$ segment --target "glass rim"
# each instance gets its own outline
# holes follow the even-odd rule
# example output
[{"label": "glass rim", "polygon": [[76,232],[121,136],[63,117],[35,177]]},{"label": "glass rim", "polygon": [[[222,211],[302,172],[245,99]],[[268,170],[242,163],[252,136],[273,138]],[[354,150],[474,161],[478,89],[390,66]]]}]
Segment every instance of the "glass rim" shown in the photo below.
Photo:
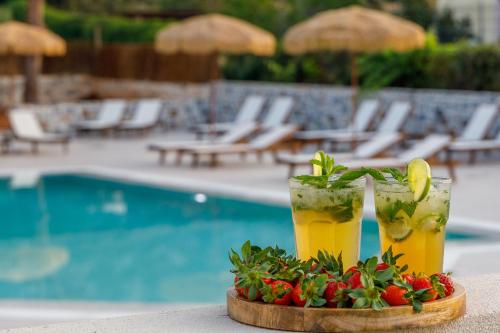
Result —
[{"label": "glass rim", "polygon": [[[365,187],[367,182],[367,178],[365,176],[361,176],[361,177],[354,179],[348,183],[353,185],[352,186],[347,188],[341,188],[335,190],[343,190],[356,188]],[[328,190],[325,188],[317,188],[308,184],[302,184],[300,180],[291,177],[287,180],[290,186],[294,185],[297,186],[310,187],[317,190]],[[330,178],[328,182],[332,183],[335,179]],[[336,176],[340,176],[340,173],[339,175]]]},{"label": "glass rim", "polygon": [[[451,184],[453,180],[449,177],[431,177],[431,184]],[[384,180],[380,180],[374,179],[372,180],[376,183],[383,184],[387,184],[391,185],[392,184],[396,184],[400,185],[402,184],[395,179],[396,178],[390,177],[386,177],[386,179]]]}]

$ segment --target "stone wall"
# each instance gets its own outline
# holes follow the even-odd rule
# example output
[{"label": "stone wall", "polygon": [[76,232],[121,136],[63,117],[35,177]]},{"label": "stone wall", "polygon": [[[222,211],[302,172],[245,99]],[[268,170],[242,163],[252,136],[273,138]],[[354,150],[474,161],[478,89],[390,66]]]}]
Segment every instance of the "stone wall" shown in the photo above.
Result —
[{"label": "stone wall", "polygon": [[[73,118],[67,115],[76,113],[80,114],[84,108],[96,109],[98,105],[91,107],[87,104],[73,103],[85,98],[124,98],[132,100],[150,97],[156,97],[165,100],[167,108],[174,109],[177,126],[184,127],[195,122],[205,122],[208,118],[208,98],[210,91],[210,84],[180,84],[163,82],[105,79],[79,75],[68,75],[64,76],[44,76],[41,80],[42,102],[50,105],[44,108],[44,115],[49,110],[65,113],[65,119]],[[243,100],[249,94],[258,94],[266,97],[266,110],[274,98],[281,95],[293,96],[295,103],[290,122],[302,124],[308,129],[339,128],[345,127],[350,119],[352,89],[325,85],[264,83],[258,82],[220,81],[215,84],[216,90],[217,114],[215,118],[219,121],[230,121],[234,119]],[[500,92],[494,92],[411,89],[398,89],[391,88],[373,92],[360,92],[360,98],[378,98],[385,110],[395,100],[408,100],[413,103],[414,109],[411,117],[404,128],[407,133],[416,135],[431,132],[443,132],[451,130],[459,133],[477,106],[482,103],[500,103]],[[0,78],[0,97],[2,104],[10,100],[12,83],[9,77]],[[15,96],[17,103],[22,95],[22,85],[21,78],[16,78],[17,87]],[[500,129],[500,116],[490,132],[497,133]]]},{"label": "stone wall", "polygon": [[[236,82],[220,82],[217,88],[218,120],[225,120],[233,119],[239,105],[247,94],[260,94],[268,97],[268,103],[275,97],[281,95],[293,96],[295,100],[295,106],[290,122],[304,124],[307,129],[341,128],[346,126],[350,120],[352,90],[348,88],[320,85],[280,84]],[[500,92],[492,92],[460,91],[448,90],[403,89],[389,88],[374,92],[360,92],[360,98],[378,98],[382,103],[383,110],[387,108],[391,102],[398,100],[406,100],[411,101],[414,107],[411,117],[403,129],[410,134],[422,134],[430,131],[435,132],[443,132],[449,129],[459,133],[477,106],[482,103],[495,103],[500,104]],[[492,129],[492,133],[497,133],[500,129],[500,117],[497,117],[496,123]],[[448,124],[445,125],[439,116],[440,112]]]},{"label": "stone wall", "polygon": [[[45,75],[40,77],[39,85],[41,104],[50,104],[60,102],[75,101],[87,98],[93,93],[91,76],[83,75]],[[24,77],[17,75],[15,76],[0,76],[0,105],[19,105],[22,101],[24,89]]]},{"label": "stone wall", "polygon": [[[51,104],[63,102],[72,102],[84,99],[93,99],[116,98],[134,99],[148,97],[156,97],[164,99],[178,99],[207,98],[208,94],[207,84],[182,84],[163,82],[110,79],[93,77],[86,75],[44,75],[40,77],[39,83],[41,104]],[[24,88],[24,80],[22,76],[0,76],[0,105],[17,105],[21,104]]]}]

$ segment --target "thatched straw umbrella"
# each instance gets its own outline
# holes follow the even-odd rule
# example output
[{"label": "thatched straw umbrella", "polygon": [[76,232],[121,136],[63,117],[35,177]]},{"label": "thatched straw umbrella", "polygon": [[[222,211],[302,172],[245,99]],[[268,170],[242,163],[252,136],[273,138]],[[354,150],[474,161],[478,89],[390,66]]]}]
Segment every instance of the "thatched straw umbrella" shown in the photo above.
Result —
[{"label": "thatched straw umbrella", "polygon": [[0,25],[0,54],[12,56],[60,56],[66,54],[66,43],[62,38],[45,28],[15,21],[8,21]]},{"label": "thatched straw umbrella", "polygon": [[[168,54],[180,53],[198,55],[215,55],[217,59],[220,54],[252,54],[260,56],[268,56],[274,54],[276,45],[276,40],[272,34],[249,23],[233,17],[226,16],[219,14],[207,14],[193,17],[186,19],[179,23],[170,25],[159,32],[156,37],[155,44],[155,48],[159,53]],[[210,122],[215,122],[215,86],[212,82],[210,92]],[[219,62],[217,62],[215,77],[219,77]]]},{"label": "thatched straw umbrella", "polygon": [[[389,49],[401,52],[422,47],[425,42],[425,31],[418,25],[409,21],[381,11],[354,6],[334,10],[330,10],[319,13],[312,17],[291,27],[286,33],[284,39],[284,48],[286,52],[294,55],[322,51],[348,51],[351,55],[351,83],[354,91],[358,85],[358,74],[356,62],[356,54],[370,52],[376,52]],[[354,113],[357,95],[353,92],[353,113]]]}]

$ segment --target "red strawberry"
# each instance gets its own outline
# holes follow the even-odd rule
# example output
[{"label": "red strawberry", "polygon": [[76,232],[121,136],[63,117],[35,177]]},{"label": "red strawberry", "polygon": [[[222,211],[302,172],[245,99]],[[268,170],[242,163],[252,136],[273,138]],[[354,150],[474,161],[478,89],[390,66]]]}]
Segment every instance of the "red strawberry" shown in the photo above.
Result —
[{"label": "red strawberry", "polygon": [[405,273],[401,274],[401,276],[402,280],[406,282],[411,285],[413,285],[413,284],[415,280],[415,279],[414,275]]},{"label": "red strawberry", "polygon": [[294,288],[292,292],[292,300],[296,306],[305,307],[311,306],[314,307],[320,307],[325,305],[326,301],[323,297],[324,292],[327,286],[328,278],[327,274],[321,274],[316,276],[314,275],[306,275]]},{"label": "red strawberry", "polygon": [[271,278],[262,278],[262,280],[264,283],[264,284],[268,285],[272,283],[273,281],[273,279]]},{"label": "red strawberry", "polygon": [[[238,287],[237,284],[237,283],[239,280],[238,276],[235,276],[234,281],[235,291],[236,289],[237,293],[240,297],[249,298],[248,296],[249,288],[242,287]],[[272,283],[272,279],[270,278],[261,278],[262,282],[266,285],[268,285]],[[258,290],[256,298],[257,300],[261,298],[262,296],[260,292]]]},{"label": "red strawberry", "polygon": [[314,263],[310,266],[309,270],[310,272],[314,272],[318,267],[318,263]]},{"label": "red strawberry", "polygon": [[327,286],[324,292],[323,296],[326,300],[327,301],[326,306],[332,308],[336,308],[337,306],[337,291],[339,290],[346,289],[347,285],[341,281],[337,282],[338,281],[331,281],[333,282],[328,282]]},{"label": "red strawberry", "polygon": [[385,263],[379,263],[378,265],[377,263],[376,270],[377,271],[384,270],[389,268],[390,266],[389,264]]},{"label": "red strawberry", "polygon": [[347,270],[346,270],[345,274],[346,273],[352,272],[353,273],[358,271],[358,267],[357,266],[353,266],[351,267]]},{"label": "red strawberry", "polygon": [[388,285],[382,293],[381,296],[388,304],[392,306],[405,305],[409,304],[409,300],[403,296],[407,293],[407,290],[403,288],[393,285]]},{"label": "red strawberry", "polygon": [[356,266],[353,266],[346,271],[346,273],[352,273],[352,274],[347,281],[347,283],[352,289],[363,288],[363,286],[361,282],[361,274]]},{"label": "red strawberry", "polygon": [[263,298],[264,302],[269,303],[280,305],[290,305],[291,301],[293,286],[289,283],[285,281],[277,280],[268,285],[264,286],[262,290],[263,294]]},{"label": "red strawberry", "polygon": [[239,279],[236,275],[234,278],[234,283],[235,289],[240,297],[244,297],[246,298],[245,288],[237,286],[237,281],[238,283]]},{"label": "red strawberry", "polygon": [[292,300],[295,305],[299,307],[304,307],[306,303],[306,300],[301,297],[302,293],[302,288],[300,283],[297,283],[293,289],[291,295]]},{"label": "red strawberry", "polygon": [[427,294],[427,299],[426,299],[422,301],[427,302],[434,301],[438,296],[438,294],[436,290],[434,290],[431,281],[427,276],[423,275],[416,278],[413,284],[413,289],[416,291],[424,289],[429,289],[426,294]]},{"label": "red strawberry", "polygon": [[454,291],[454,284],[449,274],[440,273],[436,273],[430,278],[432,279],[435,277],[442,286],[443,288],[444,296],[446,297],[451,295]]}]

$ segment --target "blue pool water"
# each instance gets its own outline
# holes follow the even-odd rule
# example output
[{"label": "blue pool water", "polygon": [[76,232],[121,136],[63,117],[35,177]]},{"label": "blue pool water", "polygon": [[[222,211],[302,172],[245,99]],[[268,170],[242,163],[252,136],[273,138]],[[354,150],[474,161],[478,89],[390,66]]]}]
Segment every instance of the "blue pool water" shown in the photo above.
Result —
[{"label": "blue pool water", "polygon": [[[223,302],[225,290],[231,281],[227,254],[230,247],[238,248],[247,238],[262,246],[277,244],[293,252],[293,232],[289,208],[207,195],[176,191],[79,175],[44,176],[33,188],[12,189],[10,179],[0,179],[0,298],[57,299],[167,302]],[[365,220],[362,237],[362,258],[376,254],[378,250],[378,236],[376,224]],[[449,233],[448,238],[467,238],[471,236]]]}]

